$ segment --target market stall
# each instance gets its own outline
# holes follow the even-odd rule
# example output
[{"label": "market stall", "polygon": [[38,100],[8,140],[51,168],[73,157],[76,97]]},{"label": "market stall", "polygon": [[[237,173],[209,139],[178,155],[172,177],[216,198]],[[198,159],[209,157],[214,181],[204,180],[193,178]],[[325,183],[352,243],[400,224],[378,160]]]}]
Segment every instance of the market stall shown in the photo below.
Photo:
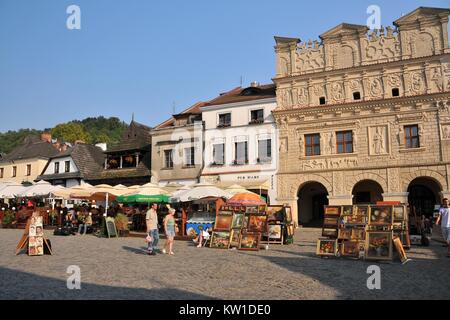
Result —
[{"label": "market stall", "polygon": [[323,238],[318,240],[317,247],[317,255],[322,256],[340,256],[358,259],[371,260],[393,260],[394,247],[400,256],[402,262],[408,261],[402,248],[409,248],[409,231],[408,229],[409,209],[407,205],[396,205],[377,204],[373,205],[335,206],[325,206],[324,211],[325,213],[322,234]]},{"label": "market stall", "polygon": [[261,239],[263,233],[267,232],[267,206],[260,196],[252,193],[237,193],[227,201],[225,205],[221,207],[216,217],[210,243],[210,248],[216,248],[227,249],[234,246],[240,250],[246,250],[259,251]]}]

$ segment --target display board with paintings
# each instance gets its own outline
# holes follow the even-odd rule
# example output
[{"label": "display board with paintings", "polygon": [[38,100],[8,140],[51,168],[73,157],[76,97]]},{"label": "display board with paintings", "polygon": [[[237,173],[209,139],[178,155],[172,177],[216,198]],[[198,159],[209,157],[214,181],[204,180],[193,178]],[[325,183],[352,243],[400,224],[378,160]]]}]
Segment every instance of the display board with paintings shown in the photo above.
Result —
[{"label": "display board with paintings", "polygon": [[51,246],[49,240],[46,239],[44,235],[43,221],[43,217],[37,213],[33,213],[32,217],[28,221],[24,233],[19,242],[16,248],[16,255],[20,253],[23,249],[27,249],[28,256],[41,256],[45,254],[52,254]]},{"label": "display board with paintings", "polygon": [[[389,205],[382,203],[377,203],[377,205],[331,206],[325,206],[325,211],[322,233],[322,237],[326,237],[329,239],[318,239],[317,248],[317,255],[322,256],[331,256],[334,251],[334,256],[339,256],[356,259],[377,260],[392,260],[394,247],[396,250],[403,264],[407,260],[404,248],[409,246],[408,217],[408,207],[405,205]],[[331,248],[332,241],[336,241],[336,246]]]}]

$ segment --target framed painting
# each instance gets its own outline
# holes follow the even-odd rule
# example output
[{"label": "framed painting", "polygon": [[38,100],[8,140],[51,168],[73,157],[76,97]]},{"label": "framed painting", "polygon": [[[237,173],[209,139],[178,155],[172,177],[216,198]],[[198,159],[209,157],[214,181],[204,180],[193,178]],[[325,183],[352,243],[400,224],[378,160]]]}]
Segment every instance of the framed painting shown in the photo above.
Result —
[{"label": "framed painting", "polygon": [[258,206],[247,206],[245,212],[248,213],[258,213]]},{"label": "framed painting", "polygon": [[249,221],[249,217],[251,216],[244,214],[243,221],[243,223],[242,228],[244,229],[248,229]]},{"label": "framed painting", "polygon": [[369,220],[369,224],[372,225],[388,225],[392,224],[392,206],[372,206],[370,210]]},{"label": "framed painting", "polygon": [[366,217],[362,215],[348,215],[350,216],[345,216],[344,215],[343,220],[345,224],[356,225],[362,225],[367,223]]},{"label": "framed painting", "polygon": [[267,212],[268,220],[269,221],[283,221],[283,211],[284,207],[280,205],[281,206],[268,206],[266,212]]},{"label": "framed painting", "polygon": [[365,247],[366,251],[365,255],[365,259],[370,260],[392,260],[392,232],[378,231],[369,231],[366,235],[366,245]]},{"label": "framed painting", "polygon": [[324,208],[324,212],[326,216],[335,216],[337,217],[341,215],[341,207],[339,206],[325,206]]},{"label": "framed painting", "polygon": [[231,226],[232,229],[242,228],[244,223],[244,213],[234,213]]},{"label": "framed painting", "polygon": [[287,206],[285,206],[284,209],[285,219],[283,220],[287,223],[291,223],[293,218],[292,219],[292,214],[291,207]]},{"label": "framed painting", "polygon": [[265,205],[262,205],[258,206],[258,213],[261,214],[266,214],[267,208],[267,206]]},{"label": "framed painting", "polygon": [[214,227],[214,231],[227,231],[231,229],[232,219],[233,221],[233,216],[231,215],[222,215],[218,214],[216,217],[216,219]]},{"label": "framed painting", "polygon": [[357,240],[361,241],[365,240],[365,237],[366,233],[365,229],[361,228],[353,228],[351,231],[351,240]]},{"label": "framed painting", "polygon": [[338,239],[343,240],[350,240],[351,238],[352,233],[352,229],[340,228],[338,231]]},{"label": "framed painting", "polygon": [[343,206],[342,209],[342,215],[345,216],[349,216],[353,214],[353,206]]},{"label": "framed painting", "polygon": [[391,229],[391,225],[368,225],[367,228],[368,231],[390,231]]},{"label": "framed painting", "polygon": [[324,223],[322,223],[326,226],[337,226],[339,221],[339,218],[335,217],[337,218],[332,217],[334,218],[325,217],[324,219]]},{"label": "framed painting", "polygon": [[249,221],[247,229],[250,231],[255,232],[260,232],[262,233],[266,231],[267,225],[267,216],[265,215],[255,215],[251,214],[249,217]]},{"label": "framed painting", "polygon": [[211,238],[210,245],[211,248],[228,249],[230,245],[230,231],[213,231]]},{"label": "framed painting", "polygon": [[240,236],[239,246],[238,249],[241,250],[255,251],[259,251],[259,245],[261,234],[256,232],[242,232]]},{"label": "framed painting", "polygon": [[338,231],[337,229],[325,228],[322,231],[322,236],[326,237],[337,238],[338,236]]},{"label": "framed painting", "polygon": [[354,213],[359,216],[363,216],[368,217],[369,211],[369,207],[367,206],[355,206],[355,208]]},{"label": "framed painting", "polygon": [[394,206],[393,211],[393,221],[396,222],[402,222],[406,220],[406,207],[404,206]]},{"label": "framed painting", "polygon": [[316,254],[320,256],[336,256],[338,251],[338,244],[337,240],[323,239],[319,239],[317,243]]},{"label": "framed painting", "polygon": [[219,215],[233,215],[233,211],[231,210],[221,210],[220,212],[219,210]]},{"label": "framed painting", "polygon": [[282,225],[278,225],[277,224],[273,225],[268,225],[268,240],[271,241],[277,241],[282,242],[283,238],[282,229]]},{"label": "framed painting", "polygon": [[231,231],[230,242],[230,246],[233,247],[238,247],[239,245],[241,230],[239,229],[234,229]]},{"label": "framed painting", "polygon": [[343,241],[341,247],[341,255],[345,257],[349,257],[358,258],[360,249],[358,241]]}]

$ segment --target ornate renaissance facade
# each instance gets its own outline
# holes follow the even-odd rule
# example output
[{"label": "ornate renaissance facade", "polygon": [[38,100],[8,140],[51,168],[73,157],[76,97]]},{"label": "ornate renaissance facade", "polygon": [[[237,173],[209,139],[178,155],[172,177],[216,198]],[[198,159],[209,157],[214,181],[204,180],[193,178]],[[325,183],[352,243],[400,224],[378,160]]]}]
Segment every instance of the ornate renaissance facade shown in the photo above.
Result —
[{"label": "ornate renaissance facade", "polygon": [[300,224],[322,219],[324,204],[374,203],[379,200],[409,202],[421,214],[429,215],[442,198],[450,195],[450,52],[448,40],[448,21],[449,9],[427,8],[421,7],[395,21],[394,26],[372,31],[362,25],[342,24],[320,35],[321,41],[302,42],[298,39],[275,37],[276,66],[277,108],[274,112],[279,131],[278,201],[292,206]]}]

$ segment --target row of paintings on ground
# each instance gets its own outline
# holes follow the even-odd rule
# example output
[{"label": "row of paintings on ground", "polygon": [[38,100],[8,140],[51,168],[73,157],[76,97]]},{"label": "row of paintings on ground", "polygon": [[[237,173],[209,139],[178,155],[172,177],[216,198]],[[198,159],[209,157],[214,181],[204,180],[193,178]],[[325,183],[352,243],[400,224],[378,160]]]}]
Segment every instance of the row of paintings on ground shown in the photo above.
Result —
[{"label": "row of paintings on ground", "polygon": [[210,244],[211,248],[222,248],[227,249],[231,247],[235,247],[241,250],[251,250],[258,251],[261,243],[290,243],[289,239],[293,239],[294,229],[290,207],[278,206],[259,206],[255,207],[227,206],[223,206],[216,217]]},{"label": "row of paintings on ground", "polygon": [[338,256],[368,260],[393,260],[393,248],[395,247],[401,262],[404,263],[408,260],[400,238],[396,236],[394,236],[392,231],[372,231],[367,232],[366,241],[350,240],[346,240],[339,243],[338,239],[318,239],[316,254],[320,256]]},{"label": "row of paintings on ground", "polygon": [[322,256],[327,255],[334,255],[377,260],[392,260],[392,243],[394,239],[404,247],[409,248],[410,244],[408,226],[408,207],[405,205],[369,205],[359,206],[356,205],[352,206],[325,206],[324,211],[324,221],[322,235],[331,239],[319,239],[317,246],[317,254]]}]

